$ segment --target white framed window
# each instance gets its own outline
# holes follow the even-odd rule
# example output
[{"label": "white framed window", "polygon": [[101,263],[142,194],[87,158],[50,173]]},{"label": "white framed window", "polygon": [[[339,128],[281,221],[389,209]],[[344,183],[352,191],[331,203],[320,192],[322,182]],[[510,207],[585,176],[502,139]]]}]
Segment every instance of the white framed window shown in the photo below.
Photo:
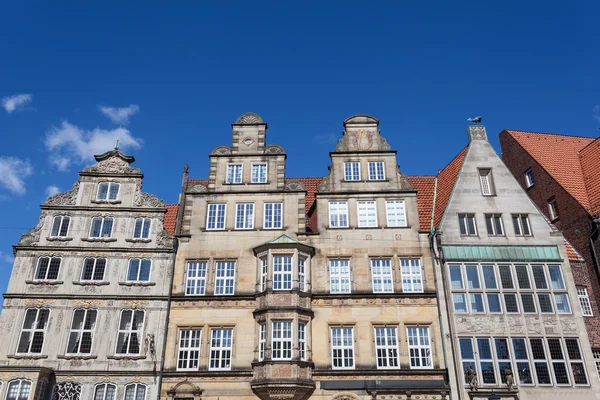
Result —
[{"label": "white framed window", "polygon": [[306,259],[302,257],[298,257],[298,270],[299,290],[301,291],[305,291],[306,289]]},{"label": "white framed window", "polygon": [[132,384],[125,385],[125,395],[124,400],[146,400],[146,394],[147,390],[146,385],[137,383]]},{"label": "white framed window", "polygon": [[23,379],[18,379],[16,380],[11,380],[8,384],[6,395],[6,400],[28,400],[30,396],[31,390],[31,382],[27,380]]},{"label": "white framed window", "polygon": [[199,364],[201,337],[201,329],[181,329],[179,332],[179,342],[177,366],[177,370],[181,371],[186,370],[198,370]]},{"label": "white framed window", "polygon": [[209,368],[211,370],[230,370],[231,366],[233,333],[233,329],[213,329],[211,333]]},{"label": "white framed window", "polygon": [[559,216],[558,212],[557,203],[555,198],[551,198],[553,199],[548,200],[548,205],[549,213],[551,221],[557,220]]},{"label": "white framed window", "polygon": [[501,214],[486,214],[485,217],[487,232],[489,236],[504,236],[504,232]]},{"label": "white framed window", "polygon": [[534,176],[532,171],[531,168],[527,170],[524,175],[525,175],[525,180],[527,188],[528,188],[534,185],[535,183]]},{"label": "white framed window", "polygon": [[402,284],[402,291],[406,293],[410,292],[417,293],[422,293],[423,291],[422,274],[420,262],[420,259],[415,258],[413,259],[409,259],[402,258],[400,261]]},{"label": "white framed window", "polygon": [[476,223],[474,214],[458,214],[460,234],[466,236],[466,235],[471,236],[476,236],[477,234]]},{"label": "white framed window", "polygon": [[496,355],[498,370],[500,373],[500,378],[501,383],[506,384],[506,376],[504,372],[507,367],[513,370],[513,366],[511,360],[511,356],[508,342],[508,338],[494,338],[494,346],[496,350]]},{"label": "white framed window", "polygon": [[538,293],[538,300],[540,308],[540,312],[543,313],[554,313],[554,309],[550,293]]},{"label": "white framed window", "polygon": [[375,201],[357,201],[358,219],[358,227],[377,227],[377,209]]},{"label": "white framed window", "polygon": [[551,385],[552,383],[549,367],[543,341],[543,339],[539,338],[531,338],[529,339],[532,357],[534,364],[535,375],[536,375],[538,385],[542,386],[545,385]]},{"label": "white framed window", "polygon": [[372,285],[373,283],[373,293],[393,293],[393,280],[391,263],[391,259],[371,259]]},{"label": "white framed window", "polygon": [[480,183],[483,197],[484,196],[492,196],[494,193],[493,183],[491,175],[491,169],[479,169],[479,173]]},{"label": "white framed window", "polygon": [[405,204],[404,200],[391,200],[386,202],[386,207],[387,227],[407,227]]},{"label": "white framed window", "polygon": [[137,258],[134,258],[129,260],[128,270],[127,275],[127,282],[146,282],[150,281],[151,269],[152,264],[152,260],[145,258],[141,259]]},{"label": "white framed window", "polygon": [[483,384],[495,384],[497,383],[494,363],[493,354],[490,338],[477,338],[476,340],[479,358],[479,362]]},{"label": "white framed window", "polygon": [[306,323],[302,322],[298,322],[298,338],[299,356],[300,360],[304,361],[307,359],[306,352]]},{"label": "white framed window", "polygon": [[98,186],[96,200],[99,201],[114,201],[118,199],[119,190],[120,188],[120,184],[115,182],[100,182]]},{"label": "white framed window", "polygon": [[462,363],[462,369],[464,377],[464,383],[469,384],[467,377],[467,371],[471,368],[473,369],[476,375],[478,375],[478,369],[477,364],[475,358],[475,353],[472,338],[466,338],[462,337],[457,340],[459,340],[460,352]]},{"label": "white framed window", "polygon": [[272,321],[272,351],[271,355],[273,360],[291,360],[292,356],[292,321]]},{"label": "white framed window", "polygon": [[241,164],[228,164],[227,171],[226,183],[231,184],[238,184],[242,183],[242,175],[243,165]]},{"label": "white framed window", "polygon": [[97,258],[89,257],[85,258],[81,276],[81,281],[103,281],[105,273],[106,268],[107,260],[106,258]]},{"label": "white framed window", "polygon": [[116,393],[117,389],[116,385],[108,383],[99,384],[95,385],[94,390],[94,396],[93,400],[116,400]]},{"label": "white framed window", "polygon": [[587,288],[584,286],[577,286],[577,292],[578,298],[582,312],[583,317],[584,316],[593,316],[591,305],[588,294]]},{"label": "white framed window", "polygon": [[40,257],[37,263],[34,278],[36,280],[57,280],[60,270],[61,263],[62,259],[59,257]]},{"label": "white framed window", "polygon": [[141,351],[141,346],[143,334],[143,328],[145,316],[145,311],[135,309],[126,309],[121,311],[116,350],[116,354],[127,355],[139,355]]},{"label": "white framed window", "polygon": [[73,313],[71,328],[68,341],[66,354],[90,354],[92,347],[97,315],[97,310],[91,309],[76,309]]},{"label": "white framed window", "polygon": [[215,288],[215,295],[233,295],[235,287],[235,279],[236,263],[233,261],[216,261]]},{"label": "white framed window", "polygon": [[570,379],[565,358],[563,349],[559,338],[547,338],[548,349],[548,353],[550,357],[553,373],[555,383],[559,386],[566,385],[570,385]]},{"label": "white framed window", "polygon": [[152,219],[148,218],[137,218],[135,221],[134,233],[133,234],[133,239],[149,239],[150,237]]},{"label": "white framed window", "polygon": [[91,224],[89,236],[91,238],[111,238],[112,234],[113,223],[114,221],[113,217],[92,217]]},{"label": "white framed window", "polygon": [[273,290],[292,290],[292,280],[293,258],[292,256],[274,255],[273,258]]},{"label": "white framed window", "polygon": [[266,257],[262,257],[259,262],[260,264],[260,289],[261,291],[265,291],[267,287],[268,269],[268,264],[267,259]]},{"label": "white framed window", "polygon": [[45,336],[49,318],[50,311],[48,309],[40,308],[31,308],[26,310],[19,341],[17,349],[17,354],[38,354],[42,353]]},{"label": "white framed window", "polygon": [[264,203],[264,220],[263,229],[282,229],[282,213],[283,203]]},{"label": "white framed window", "polygon": [[514,231],[516,236],[532,236],[531,229],[528,216],[527,214],[514,214],[512,215]]},{"label": "white framed window", "polygon": [[554,295],[554,299],[556,307],[557,313],[562,314],[571,314],[571,310],[570,305],[568,298],[568,294],[566,293],[555,293]]},{"label": "white framed window", "polygon": [[600,378],[600,350],[592,350],[593,355],[597,373],[599,378]]},{"label": "white framed window", "polygon": [[260,323],[259,326],[259,346],[258,359],[259,361],[263,361],[265,357],[266,345],[266,334],[267,336],[266,328],[266,324],[264,323]]},{"label": "white framed window", "polygon": [[330,285],[330,293],[351,293],[351,281],[350,260],[346,259],[329,259]]},{"label": "white framed window", "polygon": [[329,204],[329,212],[330,228],[335,228],[348,227],[348,207],[347,202],[343,201],[330,201]]},{"label": "white framed window", "polygon": [[386,369],[399,368],[398,346],[397,331],[397,327],[375,327],[375,338],[377,365],[377,369]]},{"label": "white framed window", "polygon": [[513,353],[517,368],[517,372],[518,380],[519,384],[524,385],[533,385],[533,374],[532,370],[526,342],[524,338],[512,338],[512,345]]},{"label": "white framed window", "polygon": [[251,183],[266,183],[267,181],[267,163],[252,163]]},{"label": "white framed window", "polygon": [[206,282],[207,262],[205,261],[192,261],[187,263],[186,295],[205,295]]},{"label": "white framed window", "polygon": [[345,162],[344,165],[344,173],[345,181],[359,181],[360,179],[360,163],[358,162]]},{"label": "white framed window", "polygon": [[432,368],[431,347],[428,327],[409,327],[407,329],[410,364],[410,369],[425,369]]},{"label": "white framed window", "polygon": [[208,205],[207,219],[206,228],[208,230],[221,230],[225,229],[226,213],[226,203],[212,203]]},{"label": "white framed window", "polygon": [[566,351],[568,357],[571,375],[572,375],[574,384],[577,386],[581,385],[586,387],[589,383],[587,378],[587,374],[582,355],[578,338],[564,338]]},{"label": "white framed window", "polygon": [[254,229],[254,203],[237,203],[236,206],[236,226],[235,224],[236,229]]},{"label": "white framed window", "polygon": [[54,216],[50,237],[67,237],[71,218],[68,216]]},{"label": "white framed window", "polygon": [[384,162],[382,161],[377,161],[373,162],[368,162],[369,178],[369,180],[385,180],[385,175]]},{"label": "white framed window", "polygon": [[354,360],[354,351],[353,328],[349,327],[331,327],[331,337],[332,359],[332,369],[354,369],[355,365]]}]

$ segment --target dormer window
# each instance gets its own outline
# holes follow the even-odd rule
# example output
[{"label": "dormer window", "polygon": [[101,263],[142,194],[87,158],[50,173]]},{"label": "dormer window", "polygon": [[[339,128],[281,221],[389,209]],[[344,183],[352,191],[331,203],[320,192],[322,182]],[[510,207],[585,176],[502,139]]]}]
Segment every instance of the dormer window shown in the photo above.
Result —
[{"label": "dormer window", "polygon": [[242,171],[243,167],[242,164],[228,164],[226,183],[231,184],[241,184],[242,182]]},{"label": "dormer window", "polygon": [[120,184],[115,182],[102,182],[98,184],[98,188],[96,200],[99,201],[114,201],[118,199],[119,190],[120,188]]},{"label": "dormer window", "polygon": [[383,161],[378,161],[374,162],[369,162],[368,164],[369,176],[369,180],[385,180],[384,163]]},{"label": "dormer window", "polygon": [[532,187],[535,183],[534,178],[534,176],[531,168],[525,172],[525,179],[527,188],[528,188]]},{"label": "dormer window", "polygon": [[492,196],[495,194],[491,172],[491,169],[479,169],[479,175],[481,188],[483,196]]},{"label": "dormer window", "polygon": [[360,166],[359,162],[346,162],[345,164],[344,162],[344,167],[345,181],[359,181],[360,179]]},{"label": "dormer window", "polygon": [[265,163],[256,163],[252,165],[251,183],[266,183],[267,181],[267,164]]}]

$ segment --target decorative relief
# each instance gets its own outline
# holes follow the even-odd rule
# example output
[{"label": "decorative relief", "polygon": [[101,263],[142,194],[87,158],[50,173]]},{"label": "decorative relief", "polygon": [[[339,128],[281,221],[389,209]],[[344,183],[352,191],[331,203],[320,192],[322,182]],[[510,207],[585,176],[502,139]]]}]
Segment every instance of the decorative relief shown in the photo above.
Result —
[{"label": "decorative relief", "polygon": [[351,393],[338,393],[331,397],[331,400],[361,400],[363,399],[359,396],[355,394]]},{"label": "decorative relief", "polygon": [[547,318],[543,318],[543,322],[544,328],[546,334],[557,334],[559,333],[558,328],[558,321],[553,317],[545,317]]},{"label": "decorative relief", "polygon": [[173,242],[171,237],[165,229],[164,228],[158,233],[156,241],[156,246],[160,248],[172,248],[173,246]]},{"label": "decorative relief", "polygon": [[469,131],[472,139],[475,140],[486,140],[486,134],[485,127],[481,126],[469,126]]},{"label": "decorative relief", "polygon": [[251,113],[246,113],[242,115],[236,120],[236,124],[254,124],[265,123],[262,119],[258,114],[249,112]]},{"label": "decorative relief", "polygon": [[456,318],[457,333],[474,333],[497,334],[504,334],[506,330],[505,320],[503,316],[483,316],[475,318],[469,317]]},{"label": "decorative relief", "polygon": [[312,299],[312,306],[334,306],[334,307],[343,305],[352,306],[371,306],[394,305],[424,305],[431,304],[431,299],[427,298],[402,298],[396,297],[394,298],[326,298]]},{"label": "decorative relief", "polygon": [[574,320],[573,320],[569,318],[561,318],[560,321],[562,328],[563,333],[566,334],[577,334],[577,328]]},{"label": "decorative relief", "polygon": [[41,214],[39,219],[38,224],[31,230],[21,236],[19,241],[19,245],[28,246],[34,246],[38,245],[39,239],[40,241],[41,230],[43,226],[45,215]]},{"label": "decorative relief", "polygon": [[301,182],[297,181],[289,181],[285,183],[284,190],[287,191],[305,191],[306,189],[304,185]]},{"label": "decorative relief", "polygon": [[132,309],[135,309],[141,306],[147,306],[149,302],[145,301],[131,301],[129,302],[122,302],[122,304],[124,307],[128,307]]},{"label": "decorative relief", "polygon": [[525,326],[522,321],[521,318],[517,317],[507,317],[507,321],[509,326],[509,331],[514,334],[524,334],[525,332]]},{"label": "decorative relief", "polygon": [[231,153],[231,149],[229,146],[223,145],[219,145],[221,146],[218,146],[212,150],[211,155],[230,155]]},{"label": "decorative relief", "polygon": [[134,202],[135,206],[142,207],[147,207],[160,208],[164,207],[164,201],[159,199],[157,196],[148,193],[137,191],[135,197]]},{"label": "decorative relief", "polygon": [[280,146],[276,144],[272,144],[265,147],[264,154],[285,154],[285,153],[284,149]]},{"label": "decorative relief", "polygon": [[57,384],[54,394],[54,400],[79,400],[81,395],[81,384],[69,381],[65,381],[67,382],[62,382]]},{"label": "decorative relief", "polygon": [[75,300],[72,302],[75,307],[90,308],[96,308],[101,306],[102,305],[102,301],[98,300]]},{"label": "decorative relief", "polygon": [[54,305],[54,301],[53,300],[43,299],[39,299],[35,300],[27,300],[25,301],[25,305],[31,307],[35,307],[39,308],[46,307]]},{"label": "decorative relief", "polygon": [[526,319],[526,323],[527,333],[530,334],[542,334],[542,326],[541,321],[539,317],[531,317],[533,318],[528,318]]},{"label": "decorative relief", "polygon": [[80,181],[77,181],[71,190],[66,192],[60,193],[48,198],[45,202],[45,205],[75,205],[76,203],[78,193],[80,184]]},{"label": "decorative relief", "polygon": [[141,171],[139,169],[130,167],[130,163],[119,156],[120,152],[116,151],[111,151],[109,157],[99,162],[96,166],[92,166],[84,168],[83,172],[98,173],[116,173],[123,174],[128,173],[141,174]]},{"label": "decorative relief", "polygon": [[195,183],[187,190],[193,193],[203,193],[208,192],[208,187],[204,184],[200,182],[197,182]]}]

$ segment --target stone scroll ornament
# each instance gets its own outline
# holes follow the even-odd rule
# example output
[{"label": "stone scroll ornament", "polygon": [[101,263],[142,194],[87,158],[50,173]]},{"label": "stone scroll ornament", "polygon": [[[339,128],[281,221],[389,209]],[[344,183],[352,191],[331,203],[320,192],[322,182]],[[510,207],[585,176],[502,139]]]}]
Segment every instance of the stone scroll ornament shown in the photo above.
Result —
[{"label": "stone scroll ornament", "polygon": [[84,168],[84,172],[109,173],[115,173],[124,174],[126,173],[141,174],[141,171],[139,169],[130,167],[129,162],[128,162],[117,155],[118,151],[113,151],[111,156],[99,162],[96,166],[92,166]]},{"label": "stone scroll ornament", "polygon": [[67,381],[63,382],[57,384],[54,394],[53,400],[80,400],[81,394],[81,384],[74,382]]},{"label": "stone scroll ornament", "polygon": [[81,182],[77,181],[71,190],[66,192],[60,193],[50,197],[46,200],[45,205],[75,205],[76,203],[78,193],[79,189],[80,183]]},{"label": "stone scroll ornament", "polygon": [[42,214],[38,222],[37,226],[32,229],[21,236],[19,241],[19,245],[29,246],[36,246],[40,239],[41,234],[41,230],[43,226],[45,216],[46,215]]}]

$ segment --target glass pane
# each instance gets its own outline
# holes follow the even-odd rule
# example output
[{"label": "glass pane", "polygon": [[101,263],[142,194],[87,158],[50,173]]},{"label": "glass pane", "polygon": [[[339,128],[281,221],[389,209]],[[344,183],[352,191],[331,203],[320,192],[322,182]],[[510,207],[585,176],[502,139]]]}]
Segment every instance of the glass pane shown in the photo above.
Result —
[{"label": "glass pane", "polygon": [[474,351],[473,346],[472,339],[468,338],[459,338],[460,347],[461,355],[462,359],[474,359]]},{"label": "glass pane", "polygon": [[553,291],[554,290],[561,290],[565,289],[564,283],[562,278],[561,269],[559,265],[549,265],[548,268],[550,276]]},{"label": "glass pane", "polygon": [[470,294],[470,299],[472,312],[477,313],[481,313],[485,312],[483,301],[483,295],[478,293],[474,294]]},{"label": "glass pane", "polygon": [[502,311],[501,308],[501,304],[499,294],[495,293],[489,293],[491,294],[487,294],[487,298],[488,302],[489,312],[494,313],[498,313]]},{"label": "glass pane", "polygon": [[455,312],[460,313],[466,313],[467,311],[467,307],[465,298],[465,294],[461,293],[454,293],[453,295],[453,299]]},{"label": "glass pane", "polygon": [[477,265],[467,265],[465,266],[467,279],[469,289],[479,289],[480,285],[478,273],[478,269]]},{"label": "glass pane", "polygon": [[451,284],[451,288],[454,289],[462,289],[463,285],[461,273],[461,266],[456,264],[451,264],[449,267]]},{"label": "glass pane", "polygon": [[496,278],[494,271],[494,265],[482,265],[482,268],[485,286],[486,289],[497,289],[497,285]]},{"label": "glass pane", "polygon": [[515,265],[515,267],[517,278],[518,284],[520,289],[531,289],[527,268],[527,265]]},{"label": "glass pane", "polygon": [[498,265],[499,269],[502,286],[503,289],[515,289],[514,284],[512,278],[511,270],[509,265]]}]

